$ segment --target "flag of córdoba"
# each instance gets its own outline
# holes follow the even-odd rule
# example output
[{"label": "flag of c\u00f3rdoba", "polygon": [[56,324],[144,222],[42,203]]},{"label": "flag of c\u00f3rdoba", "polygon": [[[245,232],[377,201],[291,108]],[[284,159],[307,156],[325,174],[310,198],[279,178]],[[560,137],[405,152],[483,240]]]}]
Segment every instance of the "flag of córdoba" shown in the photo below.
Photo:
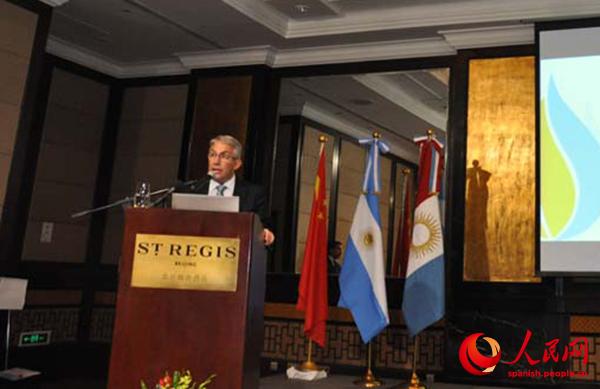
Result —
[{"label": "flag of c\u00f3rdoba", "polygon": [[406,324],[412,337],[444,316],[445,306],[444,278],[443,237],[440,214],[438,195],[432,194],[419,204],[415,210],[412,239],[406,276],[402,309]]}]

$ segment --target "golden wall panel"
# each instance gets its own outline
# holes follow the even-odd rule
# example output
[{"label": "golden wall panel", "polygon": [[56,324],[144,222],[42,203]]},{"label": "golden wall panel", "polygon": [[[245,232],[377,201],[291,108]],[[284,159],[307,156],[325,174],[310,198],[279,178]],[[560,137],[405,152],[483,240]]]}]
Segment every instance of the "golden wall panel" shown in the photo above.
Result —
[{"label": "golden wall panel", "polygon": [[471,60],[469,67],[466,192],[465,211],[464,279],[468,281],[521,282],[540,282],[534,277],[535,267],[535,66],[534,57],[514,57],[510,58]]}]

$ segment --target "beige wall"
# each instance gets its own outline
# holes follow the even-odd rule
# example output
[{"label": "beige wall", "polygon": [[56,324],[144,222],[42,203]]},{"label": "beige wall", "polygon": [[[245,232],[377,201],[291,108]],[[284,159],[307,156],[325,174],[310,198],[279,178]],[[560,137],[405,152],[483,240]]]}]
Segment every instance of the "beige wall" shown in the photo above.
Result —
[{"label": "beige wall", "polygon": [[[367,149],[352,142],[343,139],[340,154],[339,179],[335,239],[342,242],[344,251],[358,199],[360,195],[363,181]],[[318,135],[326,135],[316,129],[306,126],[302,154],[298,214],[295,271],[300,272],[303,258],[308,226],[312,204],[314,181],[317,169],[319,146]],[[380,158],[381,192],[379,198],[384,250],[384,257],[387,261],[388,220],[390,193],[391,160],[385,158]],[[327,161],[327,192],[328,204],[330,199],[329,193],[331,184],[330,174],[332,166],[333,143],[331,139],[326,145]],[[339,262],[343,262],[343,255]]]},{"label": "beige wall", "polygon": [[[171,185],[176,181],[184,122],[188,85],[171,85],[129,88],[125,91],[111,185],[111,201],[132,195],[137,181],[149,181],[152,191]],[[123,213],[121,209],[113,209],[108,215],[102,254],[102,263],[116,264],[119,258],[123,223]]]},{"label": "beige wall", "polygon": [[[357,145],[347,141],[342,141],[340,160],[337,219],[336,236],[336,240],[342,242],[344,251],[345,252],[347,238],[349,234],[357,202],[360,195],[364,177],[366,157],[368,150],[366,147]],[[382,227],[384,258],[387,262],[388,221],[390,190],[391,161],[386,158],[380,158],[381,192],[379,196],[380,215]]]},{"label": "beige wall", "polygon": [[[74,212],[92,207],[97,172],[109,92],[109,86],[59,69],[54,69],[52,77],[32,198],[23,253],[23,260],[40,260],[60,262],[84,262],[88,235],[89,217],[73,219],[69,216]],[[46,222],[54,223],[51,242],[41,242],[42,224]]]},{"label": "beige wall", "polygon": [[31,53],[37,25],[37,15],[16,5],[0,0],[0,209],[4,202],[7,181],[12,158],[14,145],[29,66]]}]

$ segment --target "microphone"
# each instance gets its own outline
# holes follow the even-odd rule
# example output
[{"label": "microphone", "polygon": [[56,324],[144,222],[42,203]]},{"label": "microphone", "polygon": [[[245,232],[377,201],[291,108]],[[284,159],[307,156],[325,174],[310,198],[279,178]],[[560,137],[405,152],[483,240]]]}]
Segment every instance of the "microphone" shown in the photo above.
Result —
[{"label": "microphone", "polygon": [[195,187],[203,185],[209,182],[212,178],[212,173],[210,172],[206,174],[206,175],[199,179],[197,179],[186,181],[179,181],[173,188],[173,192],[175,192],[185,190],[189,188],[190,189],[194,189]]},{"label": "microphone", "polygon": [[163,202],[168,197],[175,192],[185,192],[189,189],[193,190],[197,186],[206,184],[211,178],[212,180],[212,176],[210,173],[199,179],[192,180],[186,181],[179,181],[174,185],[167,189],[166,190],[163,195],[150,204],[150,207],[153,207]]}]

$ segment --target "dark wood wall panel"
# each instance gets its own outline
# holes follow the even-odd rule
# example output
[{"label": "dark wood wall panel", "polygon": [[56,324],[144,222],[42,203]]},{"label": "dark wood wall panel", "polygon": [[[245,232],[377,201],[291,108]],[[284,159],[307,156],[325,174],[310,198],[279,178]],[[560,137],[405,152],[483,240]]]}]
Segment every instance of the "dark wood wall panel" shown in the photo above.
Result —
[{"label": "dark wood wall panel", "polygon": [[51,10],[48,6],[27,1],[14,4],[0,0],[0,22],[14,27],[2,32],[10,39],[0,38],[0,49],[3,53],[0,60],[0,134],[0,182],[0,204],[2,208],[0,228],[0,268],[5,274],[14,272],[20,257],[34,178],[41,135],[41,122],[43,118],[44,101],[49,87],[49,77],[48,68],[45,64],[45,48],[50,24]]},{"label": "dark wood wall panel", "polygon": [[19,335],[23,332],[32,331],[47,330],[51,330],[51,343],[75,342],[77,339],[77,333],[79,321],[79,307],[62,307],[60,308],[37,308],[14,312],[11,316],[11,346],[15,347],[19,340]]},{"label": "dark wood wall panel", "polygon": [[207,170],[207,160],[206,155],[210,139],[220,134],[228,134],[237,138],[245,146],[248,126],[252,84],[252,76],[226,76],[228,77],[198,78],[196,92],[195,112],[190,143],[187,174],[188,178],[203,176]]}]

